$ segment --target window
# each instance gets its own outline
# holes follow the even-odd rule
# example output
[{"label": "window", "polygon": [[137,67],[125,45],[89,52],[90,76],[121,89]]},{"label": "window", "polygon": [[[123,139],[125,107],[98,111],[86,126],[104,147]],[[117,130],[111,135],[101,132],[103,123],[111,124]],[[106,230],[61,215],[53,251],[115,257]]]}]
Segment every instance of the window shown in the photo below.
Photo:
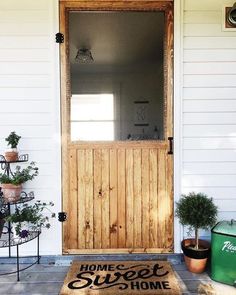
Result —
[{"label": "window", "polygon": [[71,141],[79,140],[84,141],[89,141],[114,140],[114,122],[115,118],[114,113],[114,94],[83,94],[79,95],[72,95],[71,102]]}]

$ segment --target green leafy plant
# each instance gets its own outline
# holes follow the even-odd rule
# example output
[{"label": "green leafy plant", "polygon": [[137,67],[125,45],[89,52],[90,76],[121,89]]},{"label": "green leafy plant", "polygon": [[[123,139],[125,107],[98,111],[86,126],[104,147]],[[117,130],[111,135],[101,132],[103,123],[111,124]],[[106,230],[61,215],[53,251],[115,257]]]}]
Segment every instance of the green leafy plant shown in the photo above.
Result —
[{"label": "green leafy plant", "polygon": [[202,193],[196,193],[192,192],[187,195],[183,195],[179,202],[176,203],[176,216],[180,219],[180,223],[187,226],[190,231],[195,230],[195,250],[199,249],[199,230],[200,228],[204,229],[208,229],[213,226],[216,222],[217,214],[217,206],[214,205],[212,198],[208,198],[208,196]]},{"label": "green leafy plant", "polygon": [[15,185],[19,185],[35,178],[38,174],[38,169],[39,168],[35,167],[35,162],[31,162],[29,166],[25,168],[21,169],[21,167],[20,166],[16,166],[15,170],[16,171],[9,175],[9,176],[4,173],[5,174],[0,173],[0,183],[4,184],[9,183]]},{"label": "green leafy plant", "polygon": [[54,213],[48,208],[54,206],[54,203],[52,202],[47,203],[39,201],[36,201],[33,205],[24,204],[20,207],[17,207],[15,213],[12,214],[7,217],[6,220],[12,223],[15,223],[16,232],[17,234],[21,234],[22,224],[24,222],[30,223],[30,226],[32,230],[37,230],[41,231],[42,227],[46,228],[50,228],[50,218],[54,218],[55,217],[55,213]]},{"label": "green leafy plant", "polygon": [[9,215],[9,211],[7,205],[4,201],[2,195],[3,195],[0,189],[0,219],[4,219],[5,217]]},{"label": "green leafy plant", "polygon": [[6,139],[5,137],[5,141],[7,141],[9,146],[11,146],[12,150],[14,148],[17,148],[17,146],[21,137],[22,136],[17,135],[14,130],[13,133],[12,131]]}]

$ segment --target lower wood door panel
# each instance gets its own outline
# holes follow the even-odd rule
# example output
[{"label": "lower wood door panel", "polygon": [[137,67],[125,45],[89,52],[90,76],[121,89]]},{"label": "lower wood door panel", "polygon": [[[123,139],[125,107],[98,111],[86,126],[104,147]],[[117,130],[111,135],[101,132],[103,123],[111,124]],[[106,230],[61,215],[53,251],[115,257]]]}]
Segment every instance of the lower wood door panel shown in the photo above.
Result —
[{"label": "lower wood door panel", "polygon": [[69,189],[66,204],[68,217],[64,227],[64,253],[74,254],[79,253],[123,253],[140,252],[161,253],[173,251],[173,209],[172,176],[172,156],[167,154],[167,145],[163,142],[150,145],[107,146],[71,145],[69,152]]}]

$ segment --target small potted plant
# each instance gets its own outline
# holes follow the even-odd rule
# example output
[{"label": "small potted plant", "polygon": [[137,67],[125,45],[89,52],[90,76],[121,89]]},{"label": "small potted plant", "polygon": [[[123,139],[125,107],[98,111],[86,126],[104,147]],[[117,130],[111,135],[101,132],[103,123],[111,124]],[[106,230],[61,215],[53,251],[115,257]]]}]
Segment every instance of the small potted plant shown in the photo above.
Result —
[{"label": "small potted plant", "polygon": [[50,218],[55,218],[55,213],[51,212],[49,207],[54,206],[53,202],[45,203],[40,202],[42,201],[36,201],[33,205],[24,204],[20,207],[18,206],[13,214],[9,215],[6,220],[12,223],[12,229],[13,233],[15,232],[14,236],[19,236],[17,237],[23,238],[27,237],[32,231],[41,231],[42,228],[50,228]]},{"label": "small potted plant", "polygon": [[6,150],[5,155],[5,157],[6,161],[11,162],[17,161],[18,159],[18,153],[17,148],[19,141],[21,137],[14,132],[16,131],[12,131],[6,139],[5,137],[5,141],[9,144],[7,145],[10,146],[10,149]]},{"label": "small potted plant", "polygon": [[213,226],[216,222],[217,214],[217,207],[213,204],[212,198],[208,198],[206,194],[200,193],[196,193],[192,192],[187,195],[183,195],[179,202],[176,203],[176,215],[179,219],[181,224],[188,226],[189,231],[194,230],[195,234],[195,238],[184,239],[181,244],[181,247],[184,254],[184,257],[187,268],[192,272],[196,273],[200,273],[204,271],[210,252],[210,243],[206,241],[199,239],[199,229],[208,229]]},{"label": "small potted plant", "polygon": [[33,180],[38,174],[38,169],[39,168],[35,167],[35,162],[31,162],[29,166],[23,169],[19,166],[16,166],[15,171],[8,176],[6,173],[0,173],[0,185],[2,189],[3,195],[6,201],[9,202],[14,202],[18,200],[19,200],[22,189],[22,184],[30,180]]}]

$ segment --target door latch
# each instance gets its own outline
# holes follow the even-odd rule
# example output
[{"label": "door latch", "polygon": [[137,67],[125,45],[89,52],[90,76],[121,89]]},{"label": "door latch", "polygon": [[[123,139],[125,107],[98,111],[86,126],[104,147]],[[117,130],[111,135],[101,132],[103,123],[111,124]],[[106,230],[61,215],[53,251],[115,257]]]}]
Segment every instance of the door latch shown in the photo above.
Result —
[{"label": "door latch", "polygon": [[169,145],[169,149],[168,154],[173,154],[173,137],[168,137]]}]

